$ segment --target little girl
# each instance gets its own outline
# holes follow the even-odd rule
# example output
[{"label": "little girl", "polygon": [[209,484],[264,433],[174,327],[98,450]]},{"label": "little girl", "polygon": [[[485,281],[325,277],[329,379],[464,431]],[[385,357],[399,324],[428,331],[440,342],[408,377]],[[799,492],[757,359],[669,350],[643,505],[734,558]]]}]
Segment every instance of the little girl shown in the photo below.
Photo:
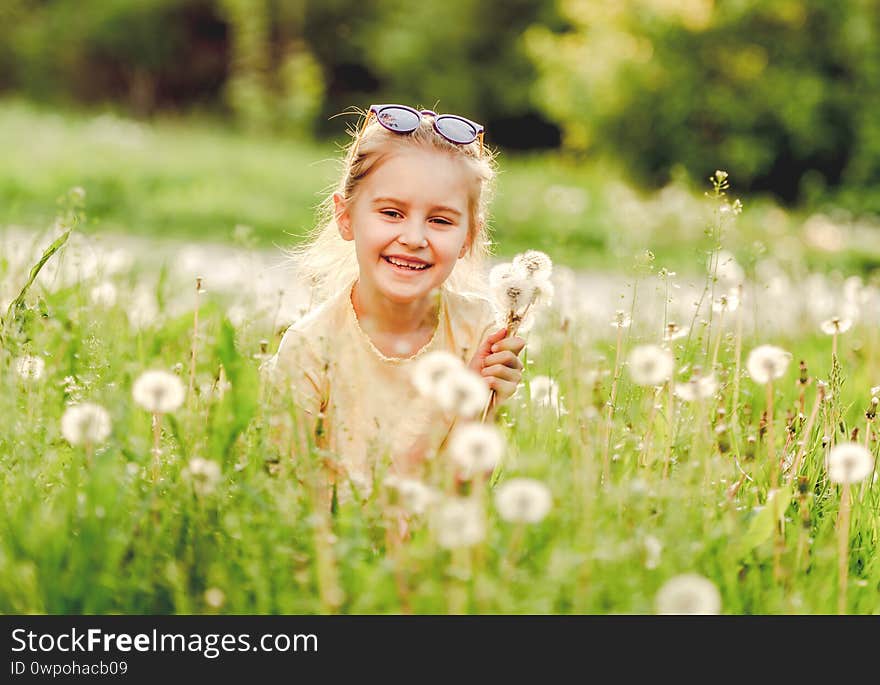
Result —
[{"label": "little girl", "polygon": [[373,105],[345,154],[343,174],[334,193],[325,200],[326,221],[319,225],[305,245],[293,250],[300,274],[313,288],[321,303],[289,328],[265,368],[280,390],[292,389],[294,402],[311,417],[310,431],[318,427],[325,448],[337,457],[338,471],[327,474],[343,493],[348,481],[369,492],[377,463],[387,455],[391,473],[416,476],[437,435],[449,430],[452,420],[416,391],[410,377],[415,360],[432,351],[445,350],[458,356],[495,391],[491,418],[496,404],[513,395],[524,367],[518,356],[526,343],[497,325],[495,308],[481,292],[482,272],[489,245],[485,215],[494,170],[491,154],[483,147],[482,126],[461,117],[395,105]]}]

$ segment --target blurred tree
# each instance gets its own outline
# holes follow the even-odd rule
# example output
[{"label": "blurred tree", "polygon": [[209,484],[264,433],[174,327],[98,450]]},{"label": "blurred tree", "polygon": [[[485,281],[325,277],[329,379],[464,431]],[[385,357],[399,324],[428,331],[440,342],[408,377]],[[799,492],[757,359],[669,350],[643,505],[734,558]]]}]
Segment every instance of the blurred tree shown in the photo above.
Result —
[{"label": "blurred tree", "polygon": [[4,66],[0,87],[21,90],[33,97],[49,100],[123,100],[135,113],[146,114],[158,107],[185,101],[189,103],[215,98],[226,77],[225,26],[217,17],[210,0],[3,0],[0,20],[0,65]]},{"label": "blurred tree", "polygon": [[571,26],[559,33],[537,25],[526,36],[527,47],[540,71],[538,98],[547,114],[563,125],[566,148],[622,156],[639,179],[656,184],[665,183],[678,163],[699,178],[723,167],[735,174],[739,188],[768,189],[789,200],[821,193],[824,187],[846,183],[867,186],[880,179],[880,122],[874,113],[880,103],[880,3],[876,0],[631,0],[606,3],[587,0],[559,0],[559,11]]}]

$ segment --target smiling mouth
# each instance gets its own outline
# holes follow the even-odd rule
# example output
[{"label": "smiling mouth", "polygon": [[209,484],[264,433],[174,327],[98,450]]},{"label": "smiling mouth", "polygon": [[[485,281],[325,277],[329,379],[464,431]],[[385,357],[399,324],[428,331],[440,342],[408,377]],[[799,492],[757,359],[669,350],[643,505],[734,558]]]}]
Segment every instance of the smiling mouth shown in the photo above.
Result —
[{"label": "smiling mouth", "polygon": [[398,269],[415,272],[428,270],[433,265],[429,264],[424,264],[418,265],[405,263],[400,260],[395,260],[383,255],[382,258],[387,262]]}]

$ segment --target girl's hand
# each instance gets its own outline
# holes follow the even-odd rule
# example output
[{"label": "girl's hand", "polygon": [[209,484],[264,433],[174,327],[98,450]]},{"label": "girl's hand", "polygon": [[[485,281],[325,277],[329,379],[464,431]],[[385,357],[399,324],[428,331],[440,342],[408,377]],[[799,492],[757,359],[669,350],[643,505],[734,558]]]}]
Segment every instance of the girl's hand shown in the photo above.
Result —
[{"label": "girl's hand", "polygon": [[485,340],[469,364],[469,368],[483,376],[490,388],[495,390],[496,398],[493,404],[500,403],[513,395],[521,379],[524,366],[518,356],[525,345],[525,340],[519,336],[506,337],[508,328],[504,327],[491,335]]}]

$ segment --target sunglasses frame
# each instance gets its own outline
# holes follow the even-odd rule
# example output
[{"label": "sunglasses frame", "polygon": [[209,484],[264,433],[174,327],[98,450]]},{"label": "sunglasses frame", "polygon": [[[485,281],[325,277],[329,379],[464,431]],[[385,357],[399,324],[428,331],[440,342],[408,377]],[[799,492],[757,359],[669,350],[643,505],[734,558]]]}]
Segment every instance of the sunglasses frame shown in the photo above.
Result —
[{"label": "sunglasses frame", "polygon": [[[384,109],[394,107],[410,112],[420,119],[424,116],[433,116],[433,129],[447,141],[457,145],[467,145],[477,140],[480,144],[480,155],[483,156],[483,143],[484,127],[476,122],[454,114],[438,114],[431,110],[417,110],[409,106],[398,104],[372,104],[358,135],[358,144],[372,116],[376,116],[377,122],[387,130],[395,133],[404,134],[413,132],[417,127],[407,130],[398,130],[391,128],[383,123],[379,115]],[[438,126],[438,122],[445,119],[452,119],[466,123],[474,129],[475,133],[474,138],[467,142],[453,140],[443,133]],[[358,146],[355,146],[355,155]]]}]

